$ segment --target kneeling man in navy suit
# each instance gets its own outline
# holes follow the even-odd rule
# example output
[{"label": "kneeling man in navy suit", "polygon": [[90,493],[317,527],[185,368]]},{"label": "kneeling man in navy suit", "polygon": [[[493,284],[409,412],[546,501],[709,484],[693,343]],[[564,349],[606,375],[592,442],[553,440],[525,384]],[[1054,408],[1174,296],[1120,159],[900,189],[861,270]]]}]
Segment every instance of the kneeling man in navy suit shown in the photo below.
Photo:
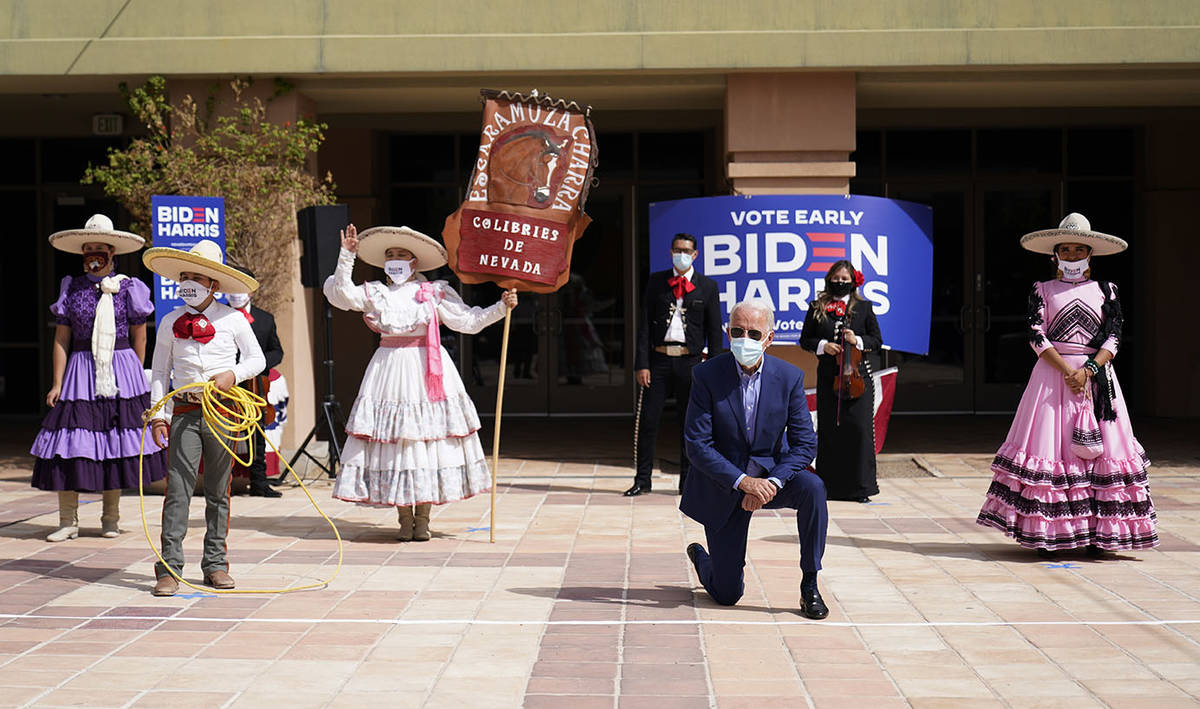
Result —
[{"label": "kneeling man in navy suit", "polygon": [[803,371],[764,352],[774,339],[774,312],[767,301],[749,300],[737,304],[731,312],[728,330],[730,350],[695,367],[685,426],[685,442],[692,472],[685,480],[680,511],[704,526],[709,550],[694,542],[686,550],[706,591],[718,604],[733,605],[743,596],[745,555],[750,518],[756,509],[795,508],[801,559],[801,613],[811,619],[824,619],[829,613],[816,584],[825,545],[828,517],[825,488],[821,479],[807,468],[815,456],[817,443],[804,390]]}]

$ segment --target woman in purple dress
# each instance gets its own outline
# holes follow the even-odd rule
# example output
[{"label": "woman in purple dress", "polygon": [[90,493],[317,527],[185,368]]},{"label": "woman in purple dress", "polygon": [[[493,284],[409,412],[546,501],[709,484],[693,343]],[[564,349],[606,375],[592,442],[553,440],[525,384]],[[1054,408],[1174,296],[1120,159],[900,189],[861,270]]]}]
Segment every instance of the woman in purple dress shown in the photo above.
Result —
[{"label": "woman in purple dress", "polygon": [[1058,278],[1035,284],[1029,300],[1029,339],[1038,358],[1006,440],[991,464],[994,477],[977,522],[1000,530],[1045,558],[1057,551],[1084,547],[1089,555],[1099,557],[1106,551],[1152,548],[1158,544],[1155,513],[1148,489],[1148,459],[1133,433],[1123,396],[1110,362],[1117,353],[1123,325],[1116,285],[1091,279],[1090,258],[1125,251],[1127,243],[1114,236],[1092,231],[1086,217],[1071,213],[1057,228],[1024,235],[1021,246],[1037,253],[1053,254]]},{"label": "woman in purple dress", "polygon": [[[51,308],[57,323],[53,348],[53,385],[45,401],[50,408],[30,452],[36,458],[31,484],[37,489],[58,491],[60,527],[46,538],[51,542],[64,541],[78,536],[78,492],[102,492],[102,537],[118,537],[119,504],[122,489],[137,486],[143,413],[151,406],[143,367],[146,339],[146,320],[155,310],[145,283],[113,272],[115,255],[137,252],[144,244],[142,237],[113,229],[111,219],[95,214],[82,229],[57,232],[49,238],[53,248],[83,255],[84,275],[63,277],[58,298]],[[166,454],[147,435],[144,462],[147,483],[165,476]]]}]

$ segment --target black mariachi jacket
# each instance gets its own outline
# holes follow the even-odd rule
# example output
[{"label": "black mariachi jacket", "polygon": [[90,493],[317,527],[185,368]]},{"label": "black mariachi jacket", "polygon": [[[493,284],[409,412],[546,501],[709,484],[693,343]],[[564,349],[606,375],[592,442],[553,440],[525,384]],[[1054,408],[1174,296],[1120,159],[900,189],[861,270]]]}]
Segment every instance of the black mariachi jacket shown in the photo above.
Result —
[{"label": "black mariachi jacket", "polygon": [[250,314],[254,321],[249,324],[264,354],[266,362],[266,369],[258,374],[266,374],[270,369],[279,365],[283,358],[284,352],[276,330],[275,320],[272,314],[251,304],[250,309]]},{"label": "black mariachi jacket", "polygon": [[[718,289],[715,281],[694,270],[691,281],[695,288],[683,297],[685,342],[691,354],[699,355],[706,345],[710,359],[723,350],[722,327]],[[667,281],[674,273],[673,269],[650,273],[640,306],[635,354],[635,369],[649,369],[649,352],[663,343],[671,318],[671,310],[675,303],[675,296]]]}]

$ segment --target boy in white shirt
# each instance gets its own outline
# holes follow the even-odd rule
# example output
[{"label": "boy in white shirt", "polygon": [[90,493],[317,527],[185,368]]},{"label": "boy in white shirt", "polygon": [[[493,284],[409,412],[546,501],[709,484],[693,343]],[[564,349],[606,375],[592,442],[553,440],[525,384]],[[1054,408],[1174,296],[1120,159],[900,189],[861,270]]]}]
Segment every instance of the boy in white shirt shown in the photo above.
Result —
[{"label": "boy in white shirt", "polygon": [[[165,316],[158,328],[152,366],[151,401],[156,402],[174,388],[213,379],[219,391],[229,391],[235,384],[263,372],[266,360],[245,316],[213,298],[215,293],[249,293],[257,289],[259,283],[247,275],[223,264],[221,249],[215,242],[203,240],[188,251],[166,248],[151,248],[142,257],[149,270],[179,283],[179,296],[187,303]],[[206,529],[201,566],[205,584],[220,589],[233,589],[235,584],[227,569],[226,550],[232,458],[229,452],[203,419],[199,390],[190,390],[171,399],[151,422],[154,441],[166,447],[169,441],[167,481],[162,518],[161,548],[163,558],[176,574],[182,574],[184,562],[182,544],[187,532],[190,500],[203,458]],[[178,591],[178,582],[161,563],[157,563],[154,596],[172,596]]]}]

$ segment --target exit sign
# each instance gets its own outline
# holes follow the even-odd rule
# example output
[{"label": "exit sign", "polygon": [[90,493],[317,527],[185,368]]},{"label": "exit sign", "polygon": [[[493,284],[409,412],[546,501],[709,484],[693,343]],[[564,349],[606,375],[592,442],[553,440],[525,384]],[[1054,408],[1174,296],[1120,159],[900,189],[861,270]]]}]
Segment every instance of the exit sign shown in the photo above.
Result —
[{"label": "exit sign", "polygon": [[93,116],[93,133],[96,135],[121,135],[123,131],[123,116],[120,114],[97,114]]}]

